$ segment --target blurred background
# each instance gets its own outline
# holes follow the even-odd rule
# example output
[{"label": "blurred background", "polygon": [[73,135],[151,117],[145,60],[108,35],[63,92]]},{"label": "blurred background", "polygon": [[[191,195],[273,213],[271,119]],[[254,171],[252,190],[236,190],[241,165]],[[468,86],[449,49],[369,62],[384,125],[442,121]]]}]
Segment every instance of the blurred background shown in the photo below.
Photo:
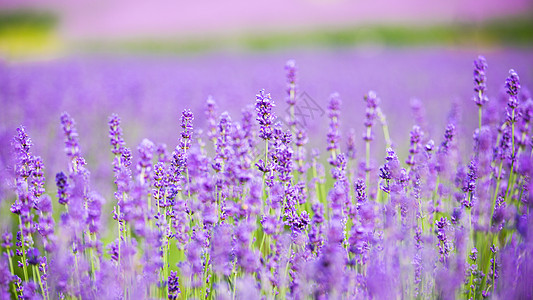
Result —
[{"label": "blurred background", "polygon": [[[285,61],[296,59],[299,91],[307,94],[320,109],[325,111],[330,93],[338,91],[343,101],[341,120],[344,135],[353,127],[358,138],[362,133],[364,110],[363,94],[375,89],[391,126],[391,135],[400,152],[406,150],[409,143],[409,132],[415,121],[424,123],[424,131],[439,143],[449,118],[463,118],[459,129],[468,139],[477,123],[477,109],[473,101],[472,62],[481,53],[488,59],[488,94],[492,102],[505,104],[502,88],[510,68],[518,70],[524,88],[531,87],[533,76],[533,0],[457,0],[439,1],[417,0],[235,0],[217,1],[149,0],[0,0],[0,169],[10,167],[10,142],[17,126],[24,123],[35,144],[34,153],[42,155],[47,169],[47,181],[53,185],[54,174],[67,168],[58,118],[63,111],[69,112],[77,122],[83,154],[88,160],[93,180],[104,195],[112,196],[111,154],[108,150],[107,117],[116,112],[122,117],[126,143],[134,150],[144,137],[167,144],[171,152],[179,138],[179,115],[184,108],[191,108],[196,115],[195,128],[205,126],[203,110],[208,96],[212,95],[218,104],[218,112],[229,111],[235,120],[239,120],[241,109],[254,103],[257,91],[263,88],[272,93],[278,115],[283,118],[285,111]],[[322,113],[307,121],[312,147],[322,147],[328,120]],[[378,137],[374,157],[379,164],[386,153]],[[469,139],[462,147],[470,149]]]},{"label": "blurred background", "polygon": [[365,44],[374,47],[406,45],[457,45],[473,47],[494,47],[503,45],[530,45],[533,41],[533,0],[486,0],[460,0],[438,1],[412,0],[393,1],[389,0],[259,0],[255,1],[237,0],[216,1],[212,0],[187,1],[179,0],[156,0],[152,1],[124,0],[0,0],[0,50],[4,58],[51,57],[79,52],[108,51],[166,53],[209,51],[259,50],[289,47],[333,47]]}]

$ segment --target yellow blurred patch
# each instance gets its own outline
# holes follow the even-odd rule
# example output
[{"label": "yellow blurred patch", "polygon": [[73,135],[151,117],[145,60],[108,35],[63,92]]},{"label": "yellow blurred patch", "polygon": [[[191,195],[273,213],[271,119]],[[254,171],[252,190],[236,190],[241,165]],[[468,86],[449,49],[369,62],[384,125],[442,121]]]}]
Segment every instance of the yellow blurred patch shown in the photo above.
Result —
[{"label": "yellow blurred patch", "polygon": [[0,29],[0,55],[8,60],[39,56],[47,56],[56,54],[61,48],[61,42],[59,37],[52,30],[36,28],[32,26],[18,26],[16,27],[4,28]]}]

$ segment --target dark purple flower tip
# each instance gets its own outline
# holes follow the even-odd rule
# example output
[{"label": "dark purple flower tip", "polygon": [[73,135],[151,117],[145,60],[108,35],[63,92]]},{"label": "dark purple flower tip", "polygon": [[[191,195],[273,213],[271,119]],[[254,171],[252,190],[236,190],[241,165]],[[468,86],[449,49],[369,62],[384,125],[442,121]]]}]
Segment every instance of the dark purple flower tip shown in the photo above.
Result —
[{"label": "dark purple flower tip", "polygon": [[179,277],[177,276],[177,272],[173,271],[170,271],[170,274],[168,278],[168,299],[177,299],[178,294],[180,294],[179,281]]},{"label": "dark purple flower tip", "polygon": [[462,211],[462,207],[455,207],[453,211],[451,217],[451,222],[454,224],[458,224],[461,218],[463,210]]},{"label": "dark purple flower tip", "polygon": [[425,149],[428,153],[429,152],[433,151],[434,149],[435,144],[433,140],[431,140],[426,144]]},{"label": "dark purple flower tip", "polygon": [[471,251],[471,255],[470,253],[469,257],[474,263],[477,259],[477,255],[478,251],[477,248],[473,247]]},{"label": "dark purple flower tip", "polygon": [[506,80],[506,84],[505,85],[507,94],[512,97],[516,97],[517,96],[520,89],[521,88],[518,74],[513,70],[515,69],[511,69],[510,71],[509,69],[509,76]]},{"label": "dark purple flower tip", "polygon": [[69,201],[67,192],[68,188],[68,179],[64,172],[60,172],[56,174],[56,185],[58,189],[58,202],[61,204],[68,204],[68,200]]},{"label": "dark purple flower tip", "polygon": [[209,95],[206,101],[206,107],[209,112],[213,112],[216,107],[216,102],[212,96],[213,95]]},{"label": "dark purple flower tip", "polygon": [[27,262],[31,265],[38,265],[40,260],[40,250],[39,252],[38,248],[31,248],[29,249],[28,249],[26,254],[27,256]]}]

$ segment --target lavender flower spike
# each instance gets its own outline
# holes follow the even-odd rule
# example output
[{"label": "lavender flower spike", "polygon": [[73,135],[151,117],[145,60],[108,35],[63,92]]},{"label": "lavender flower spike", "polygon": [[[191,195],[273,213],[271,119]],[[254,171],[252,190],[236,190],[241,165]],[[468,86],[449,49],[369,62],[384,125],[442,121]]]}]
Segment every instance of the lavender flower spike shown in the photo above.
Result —
[{"label": "lavender flower spike", "polygon": [[78,138],[78,134],[76,129],[74,120],[73,120],[68,113],[64,112],[60,118],[62,128],[65,135],[65,151],[67,155],[73,162],[81,156]]},{"label": "lavender flower spike", "polygon": [[327,149],[331,154],[330,161],[329,159],[330,164],[334,165],[336,160],[336,155],[339,148],[340,133],[339,132],[339,126],[340,106],[342,102],[338,93],[334,93],[330,95],[328,110],[328,116],[330,120],[329,126],[329,130],[327,136]]},{"label": "lavender flower spike", "polygon": [[289,106],[290,114],[288,117],[288,125],[291,126],[291,132],[294,133],[296,124],[295,114],[296,94],[296,65],[294,60],[288,60],[285,66],[286,76],[286,91],[287,95],[286,97],[286,101]]},{"label": "lavender flower spike", "polygon": [[122,137],[122,130],[120,126],[120,119],[118,115],[116,114],[112,114],[109,119],[108,126],[109,124],[109,133],[110,143],[112,147],[112,153],[116,155],[120,154],[123,147],[124,147],[125,143]]},{"label": "lavender flower spike", "polygon": [[259,137],[265,140],[270,140],[273,136],[273,130],[272,125],[275,118],[272,112],[272,109],[275,105],[271,98],[270,93],[265,93],[265,89],[259,91],[259,94],[256,95],[256,110],[258,114],[256,119],[259,123],[260,127]]},{"label": "lavender flower spike", "polygon": [[509,76],[506,80],[506,86],[505,84],[507,94],[512,97],[516,97],[521,87],[519,78],[518,74],[513,70],[515,69],[511,69],[510,71],[509,69]]},{"label": "lavender flower spike", "polygon": [[295,61],[294,60],[290,60],[286,62],[285,69],[287,76],[287,103],[290,105],[294,105],[296,102],[295,96],[296,88],[296,74],[297,70]]},{"label": "lavender flower spike", "polygon": [[193,113],[189,109],[185,109],[182,113],[181,122],[182,133],[181,134],[180,147],[184,152],[184,153],[189,149],[191,145],[192,131],[193,129],[192,122],[194,119]]},{"label": "lavender flower spike", "polygon": [[485,57],[479,56],[474,62],[474,72],[473,76],[474,82],[474,88],[475,94],[473,98],[474,102],[480,107],[490,99],[485,95],[486,91],[486,75],[487,63]]}]

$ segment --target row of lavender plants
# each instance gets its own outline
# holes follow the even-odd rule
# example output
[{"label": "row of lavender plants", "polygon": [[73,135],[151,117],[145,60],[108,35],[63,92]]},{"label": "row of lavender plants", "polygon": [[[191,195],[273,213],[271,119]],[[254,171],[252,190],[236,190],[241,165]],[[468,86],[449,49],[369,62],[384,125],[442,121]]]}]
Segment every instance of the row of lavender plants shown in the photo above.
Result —
[{"label": "row of lavender plants", "polygon": [[[103,197],[91,188],[89,166],[83,156],[74,120],[65,112],[60,118],[69,165],[55,176],[56,188],[45,189],[45,168],[42,159],[31,151],[32,142],[24,127],[19,127],[13,140],[15,162],[12,183],[16,196],[11,205],[15,236],[8,230],[2,236],[3,254],[0,258],[0,298],[39,299],[86,299],[219,298],[223,299],[320,298],[467,298],[533,298],[533,287],[527,276],[533,273],[533,233],[531,180],[533,136],[530,123],[533,116],[533,101],[527,92],[520,92],[519,76],[511,69],[505,83],[508,99],[507,107],[500,107],[486,96],[486,60],[481,56],[474,61],[474,92],[472,105],[479,106],[478,127],[473,133],[473,150],[461,153],[456,134],[457,119],[451,114],[441,136],[433,140],[422,131],[420,123],[412,127],[408,156],[400,160],[389,133],[386,116],[379,106],[380,98],[372,91],[364,96],[366,107],[362,140],[353,133],[341,139],[340,129],[342,101],[338,93],[331,94],[328,107],[329,129],[323,148],[308,151],[306,130],[295,118],[298,90],[294,60],[286,64],[286,99],[290,114],[282,124],[273,112],[274,101],[263,89],[257,94],[255,106],[244,109],[238,121],[225,112],[219,113],[215,100],[208,98],[204,112],[208,127],[193,133],[194,116],[189,109],[182,112],[179,144],[170,154],[165,146],[144,139],[134,153],[123,141],[119,115],[109,117],[109,134],[116,191],[113,212],[102,212]],[[370,159],[376,136],[383,137],[387,154],[380,165],[374,166]],[[114,240],[107,243],[100,224],[109,214],[114,219]],[[54,219],[54,201],[60,204],[60,218]],[[364,145],[365,153],[356,156],[355,143]]]}]

